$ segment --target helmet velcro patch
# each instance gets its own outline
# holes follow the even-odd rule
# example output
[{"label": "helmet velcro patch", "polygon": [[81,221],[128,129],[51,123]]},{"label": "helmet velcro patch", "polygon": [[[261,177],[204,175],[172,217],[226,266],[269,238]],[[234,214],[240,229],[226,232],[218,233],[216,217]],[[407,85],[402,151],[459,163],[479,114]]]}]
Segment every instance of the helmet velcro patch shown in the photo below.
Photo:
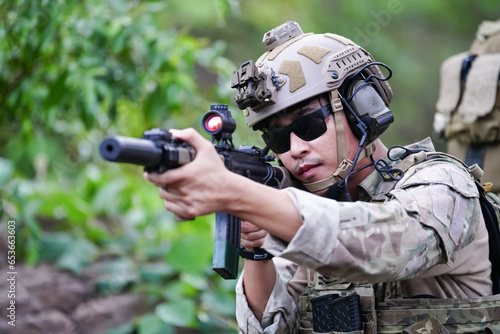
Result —
[{"label": "helmet velcro patch", "polygon": [[349,45],[356,46],[356,44],[351,40],[347,38],[336,34],[330,33],[325,33],[324,36],[327,37],[331,38],[345,45]]},{"label": "helmet velcro patch", "polygon": [[290,79],[289,88],[290,93],[292,93],[306,84],[306,80],[299,61],[284,60],[281,64],[278,71],[279,73],[287,75]]},{"label": "helmet velcro patch", "polygon": [[298,53],[310,59],[316,63],[316,64],[320,64],[322,60],[323,57],[330,52],[330,50],[326,48],[320,46],[316,46],[308,45],[300,48],[297,52]]}]

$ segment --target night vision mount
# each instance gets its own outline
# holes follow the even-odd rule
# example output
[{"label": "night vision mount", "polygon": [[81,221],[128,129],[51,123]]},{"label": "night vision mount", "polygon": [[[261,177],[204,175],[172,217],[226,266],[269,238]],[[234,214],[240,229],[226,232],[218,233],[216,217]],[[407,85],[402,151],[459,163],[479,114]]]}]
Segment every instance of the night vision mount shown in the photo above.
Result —
[{"label": "night vision mount", "polygon": [[240,109],[245,109],[249,107],[253,107],[269,99],[273,93],[266,87],[267,75],[263,72],[259,73],[253,61],[249,60],[241,65],[239,69],[233,72],[231,88],[236,88],[238,92],[234,99]]},{"label": "night vision mount", "polygon": [[[249,107],[259,109],[271,103],[272,92],[271,90],[273,86],[279,90],[280,86],[277,81],[272,68],[269,70],[272,72],[267,74],[263,71],[259,72],[254,62],[250,60],[241,65],[239,69],[233,72],[231,88],[236,88],[238,92],[234,99],[240,109],[245,109]],[[262,43],[266,51],[270,51],[280,45],[298,36],[304,34],[298,23],[292,21],[288,21],[281,25],[264,34]],[[268,87],[268,74],[271,78],[270,82],[271,87]]]}]

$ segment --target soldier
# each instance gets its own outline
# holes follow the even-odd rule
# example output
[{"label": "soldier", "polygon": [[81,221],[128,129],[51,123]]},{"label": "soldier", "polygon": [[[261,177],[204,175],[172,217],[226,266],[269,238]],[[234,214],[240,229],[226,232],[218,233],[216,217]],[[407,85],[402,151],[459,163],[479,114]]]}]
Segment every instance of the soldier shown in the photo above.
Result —
[{"label": "soldier", "polygon": [[484,171],[483,182],[491,182],[491,191],[500,196],[500,170],[497,165],[500,154],[500,91],[499,87],[500,73],[500,20],[496,21],[485,21],[481,23],[469,51],[460,53],[445,60],[441,66],[440,81],[440,94],[436,105],[437,111],[435,115],[434,129],[439,136],[447,139],[447,151],[470,165],[477,163]]},{"label": "soldier", "polygon": [[[237,320],[241,333],[304,333],[327,332],[379,333],[422,333],[456,331],[482,332],[486,327],[492,327],[499,316],[496,297],[492,297],[491,264],[489,260],[488,234],[479,204],[478,191],[472,171],[456,159],[435,152],[429,139],[411,145],[387,148],[378,137],[394,120],[388,107],[393,95],[388,83],[391,73],[389,66],[375,61],[368,52],[348,39],[335,34],[304,34],[296,22],[287,22],[265,34],[263,41],[265,52],[256,63],[247,61],[234,73],[232,87],[239,89],[235,101],[244,112],[247,124],[262,133],[264,141],[290,173],[297,186],[279,190],[259,184],[225,169],[211,143],[192,129],[172,132],[175,136],[190,143],[198,152],[193,162],[162,174],[145,173],[145,178],[159,187],[166,209],[181,217],[192,217],[222,211],[242,218],[241,254],[246,260],[237,287]],[[253,250],[260,246],[272,255],[254,257]]]}]

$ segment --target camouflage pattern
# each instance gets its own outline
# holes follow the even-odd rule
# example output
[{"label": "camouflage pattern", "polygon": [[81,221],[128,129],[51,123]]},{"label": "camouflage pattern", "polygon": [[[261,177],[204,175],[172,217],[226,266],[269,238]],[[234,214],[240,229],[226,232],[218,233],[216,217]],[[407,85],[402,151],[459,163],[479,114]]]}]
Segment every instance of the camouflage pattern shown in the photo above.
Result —
[{"label": "camouflage pattern", "polygon": [[[342,294],[357,292],[362,296],[362,312],[365,323],[364,333],[401,333],[403,329],[425,318],[425,314],[433,316],[452,333],[464,332],[458,329],[458,319],[471,324],[467,314],[477,314],[475,320],[482,319],[476,326],[484,328],[497,322],[488,323],[488,319],[500,319],[497,300],[493,297],[481,297],[491,295],[491,265],[488,259],[488,237],[478,202],[478,195],[473,179],[464,167],[443,155],[423,162],[417,160],[425,159],[425,155],[412,155],[394,166],[407,170],[401,181],[385,180],[376,170],[360,184],[361,201],[348,203],[334,201],[292,188],[283,189],[293,201],[303,218],[303,224],[289,245],[269,234],[263,248],[278,256],[275,260],[278,273],[276,283],[265,310],[263,322],[259,323],[247,305],[241,278],[237,287],[237,319],[242,333],[313,333],[309,301],[311,296],[343,290]],[[440,299],[433,299],[428,303],[447,304],[433,313],[421,305],[422,299],[398,299],[417,295],[431,295]],[[430,139],[409,147],[433,150]],[[405,309],[404,304],[413,301],[415,307],[425,308],[421,313]],[[481,307],[477,309],[464,310],[462,302]],[[373,284],[376,301],[367,292]],[[455,301],[460,303],[454,312],[450,305]],[[400,310],[392,311],[392,306],[403,303]],[[491,302],[491,309],[484,301]]]},{"label": "camouflage pattern", "polygon": [[[378,333],[401,333],[402,330],[418,322],[431,317],[435,319],[450,333],[489,333],[488,330],[492,333],[498,333],[500,330],[500,295],[496,295],[479,298],[457,299],[407,299],[391,300],[382,305],[377,305],[378,320]],[[424,330],[419,333],[426,333]]]}]

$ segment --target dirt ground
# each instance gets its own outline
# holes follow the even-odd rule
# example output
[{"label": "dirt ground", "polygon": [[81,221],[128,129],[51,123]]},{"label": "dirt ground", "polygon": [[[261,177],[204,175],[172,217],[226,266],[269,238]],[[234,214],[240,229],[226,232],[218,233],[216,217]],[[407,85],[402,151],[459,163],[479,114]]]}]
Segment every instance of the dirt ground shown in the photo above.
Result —
[{"label": "dirt ground", "polygon": [[[4,264],[0,263],[3,269],[2,274],[8,276],[0,281],[0,306],[2,318],[0,322],[0,333],[20,334],[96,334],[128,323],[135,317],[145,312],[140,295],[127,293],[121,294],[98,295],[94,289],[95,283],[93,277],[99,263],[90,267],[81,275],[77,276],[73,274],[59,269],[52,265],[44,264],[33,267],[22,265],[16,265],[15,288],[11,287],[12,277],[7,275]],[[14,313],[7,308],[12,309],[11,300],[15,300],[15,318],[7,316]],[[15,290],[15,298],[9,298],[9,291]]]}]

